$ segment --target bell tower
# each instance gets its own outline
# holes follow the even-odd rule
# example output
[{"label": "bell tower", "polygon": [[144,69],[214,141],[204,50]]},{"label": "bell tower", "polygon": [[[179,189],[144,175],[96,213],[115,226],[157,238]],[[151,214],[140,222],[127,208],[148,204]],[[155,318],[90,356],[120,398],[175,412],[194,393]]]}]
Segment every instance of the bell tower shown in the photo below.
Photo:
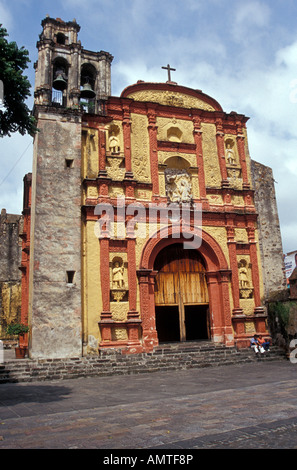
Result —
[{"label": "bell tower", "polygon": [[29,353],[31,358],[56,358],[82,356],[82,301],[81,270],[82,261],[81,240],[81,210],[82,176],[81,172],[82,122],[84,113],[105,115],[105,103],[110,95],[110,69],[112,57],[109,53],[88,51],[83,48],[78,38],[80,27],[75,20],[68,22],[47,17],[42,22],[43,30],[37,43],[38,53],[38,60],[35,65],[36,79],[34,97],[34,115],[37,121],[38,131],[34,138],[34,153],[33,157],[29,281],[29,310],[28,317],[30,329],[29,342]]},{"label": "bell tower", "polygon": [[80,28],[75,19],[69,22],[65,22],[58,18],[54,19],[48,16],[41,22],[43,30],[37,43],[38,53],[38,60],[35,64],[35,105],[58,106],[70,109],[81,109],[82,111],[101,114],[104,109],[104,102],[111,93],[111,80],[110,69],[113,58],[109,53],[103,51],[97,52],[85,50],[78,39]]}]

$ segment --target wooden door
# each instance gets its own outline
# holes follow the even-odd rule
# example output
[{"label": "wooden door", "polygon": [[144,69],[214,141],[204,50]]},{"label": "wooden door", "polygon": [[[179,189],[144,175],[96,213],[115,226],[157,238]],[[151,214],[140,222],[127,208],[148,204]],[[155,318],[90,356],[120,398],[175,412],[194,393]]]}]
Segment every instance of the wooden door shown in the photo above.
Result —
[{"label": "wooden door", "polygon": [[[166,248],[160,252],[155,262],[154,268],[158,271],[155,283],[155,305],[159,307],[162,306],[177,306],[179,313],[180,338],[181,342],[186,340],[185,305],[208,305],[208,291],[206,282],[204,262],[196,250],[184,250],[182,244],[176,244]],[[197,308],[197,315],[199,314]]]}]

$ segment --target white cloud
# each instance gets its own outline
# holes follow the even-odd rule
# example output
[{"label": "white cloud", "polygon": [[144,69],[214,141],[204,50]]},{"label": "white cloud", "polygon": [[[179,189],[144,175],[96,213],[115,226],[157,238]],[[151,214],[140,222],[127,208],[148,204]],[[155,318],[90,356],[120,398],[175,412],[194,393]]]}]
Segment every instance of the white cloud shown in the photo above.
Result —
[{"label": "white cloud", "polygon": [[238,5],[235,11],[234,20],[230,17],[230,27],[234,37],[234,39],[244,41],[246,42],[247,37],[253,37],[256,30],[260,31],[261,30],[269,25],[271,14],[270,9],[267,5],[262,2],[256,1],[247,1],[249,2],[244,2]]}]

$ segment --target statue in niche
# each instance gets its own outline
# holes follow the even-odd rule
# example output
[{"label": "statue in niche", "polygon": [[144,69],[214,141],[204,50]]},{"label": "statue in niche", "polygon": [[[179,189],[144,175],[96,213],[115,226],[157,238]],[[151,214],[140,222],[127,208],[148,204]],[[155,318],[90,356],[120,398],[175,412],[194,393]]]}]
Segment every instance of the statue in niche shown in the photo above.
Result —
[{"label": "statue in niche", "polygon": [[192,196],[192,191],[190,175],[184,170],[166,170],[166,189],[167,195],[170,201],[178,203],[187,203],[191,202]]},{"label": "statue in niche", "polygon": [[227,142],[226,145],[226,159],[228,163],[228,164],[232,165],[236,164],[236,162],[235,155],[230,142]]},{"label": "statue in niche", "polygon": [[116,289],[123,289],[124,287],[124,267],[120,265],[120,264],[117,260],[114,265],[114,267],[112,271],[113,277],[112,282],[113,280],[113,288]]},{"label": "statue in niche", "polygon": [[240,287],[243,288],[249,287],[248,273],[246,268],[245,266],[241,266],[239,270],[239,277]]},{"label": "statue in niche", "polygon": [[249,280],[247,263],[245,260],[241,260],[238,266],[239,270],[239,277],[240,297],[242,299],[249,299],[253,297],[253,289]]},{"label": "statue in niche", "polygon": [[110,136],[109,139],[109,147],[110,151],[112,154],[116,154],[120,152],[120,146],[119,139],[115,132],[116,131],[112,131]]}]

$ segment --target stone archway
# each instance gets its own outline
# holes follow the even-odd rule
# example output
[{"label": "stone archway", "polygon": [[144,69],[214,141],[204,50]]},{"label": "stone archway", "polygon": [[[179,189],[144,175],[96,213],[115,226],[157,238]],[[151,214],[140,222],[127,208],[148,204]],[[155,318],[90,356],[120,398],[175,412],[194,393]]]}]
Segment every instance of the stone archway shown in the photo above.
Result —
[{"label": "stone archway", "polygon": [[154,268],[157,273],[155,279],[155,305],[156,327],[159,342],[168,342],[210,339],[209,322],[209,300],[205,266],[202,258],[197,250],[189,249],[184,248],[182,243],[178,243],[166,247],[161,250],[157,256],[154,264]]},{"label": "stone archway", "polygon": [[[216,343],[222,343],[228,346],[234,346],[234,336],[231,321],[231,311],[229,293],[229,284],[231,272],[221,248],[215,240],[206,232],[197,230],[197,235],[193,227],[189,227],[188,234],[193,234],[201,239],[201,244],[198,249],[200,255],[204,261],[208,289],[209,299],[210,328],[212,341]],[[155,261],[159,252],[166,247],[177,243],[184,244],[188,242],[186,230],[184,226],[182,234],[180,226],[173,226],[165,229],[161,229],[155,236],[149,239],[143,249],[138,274],[140,293],[140,306],[142,325],[142,337],[145,350],[150,351],[159,343],[156,327],[155,306],[155,279],[157,272],[154,267]]]}]

